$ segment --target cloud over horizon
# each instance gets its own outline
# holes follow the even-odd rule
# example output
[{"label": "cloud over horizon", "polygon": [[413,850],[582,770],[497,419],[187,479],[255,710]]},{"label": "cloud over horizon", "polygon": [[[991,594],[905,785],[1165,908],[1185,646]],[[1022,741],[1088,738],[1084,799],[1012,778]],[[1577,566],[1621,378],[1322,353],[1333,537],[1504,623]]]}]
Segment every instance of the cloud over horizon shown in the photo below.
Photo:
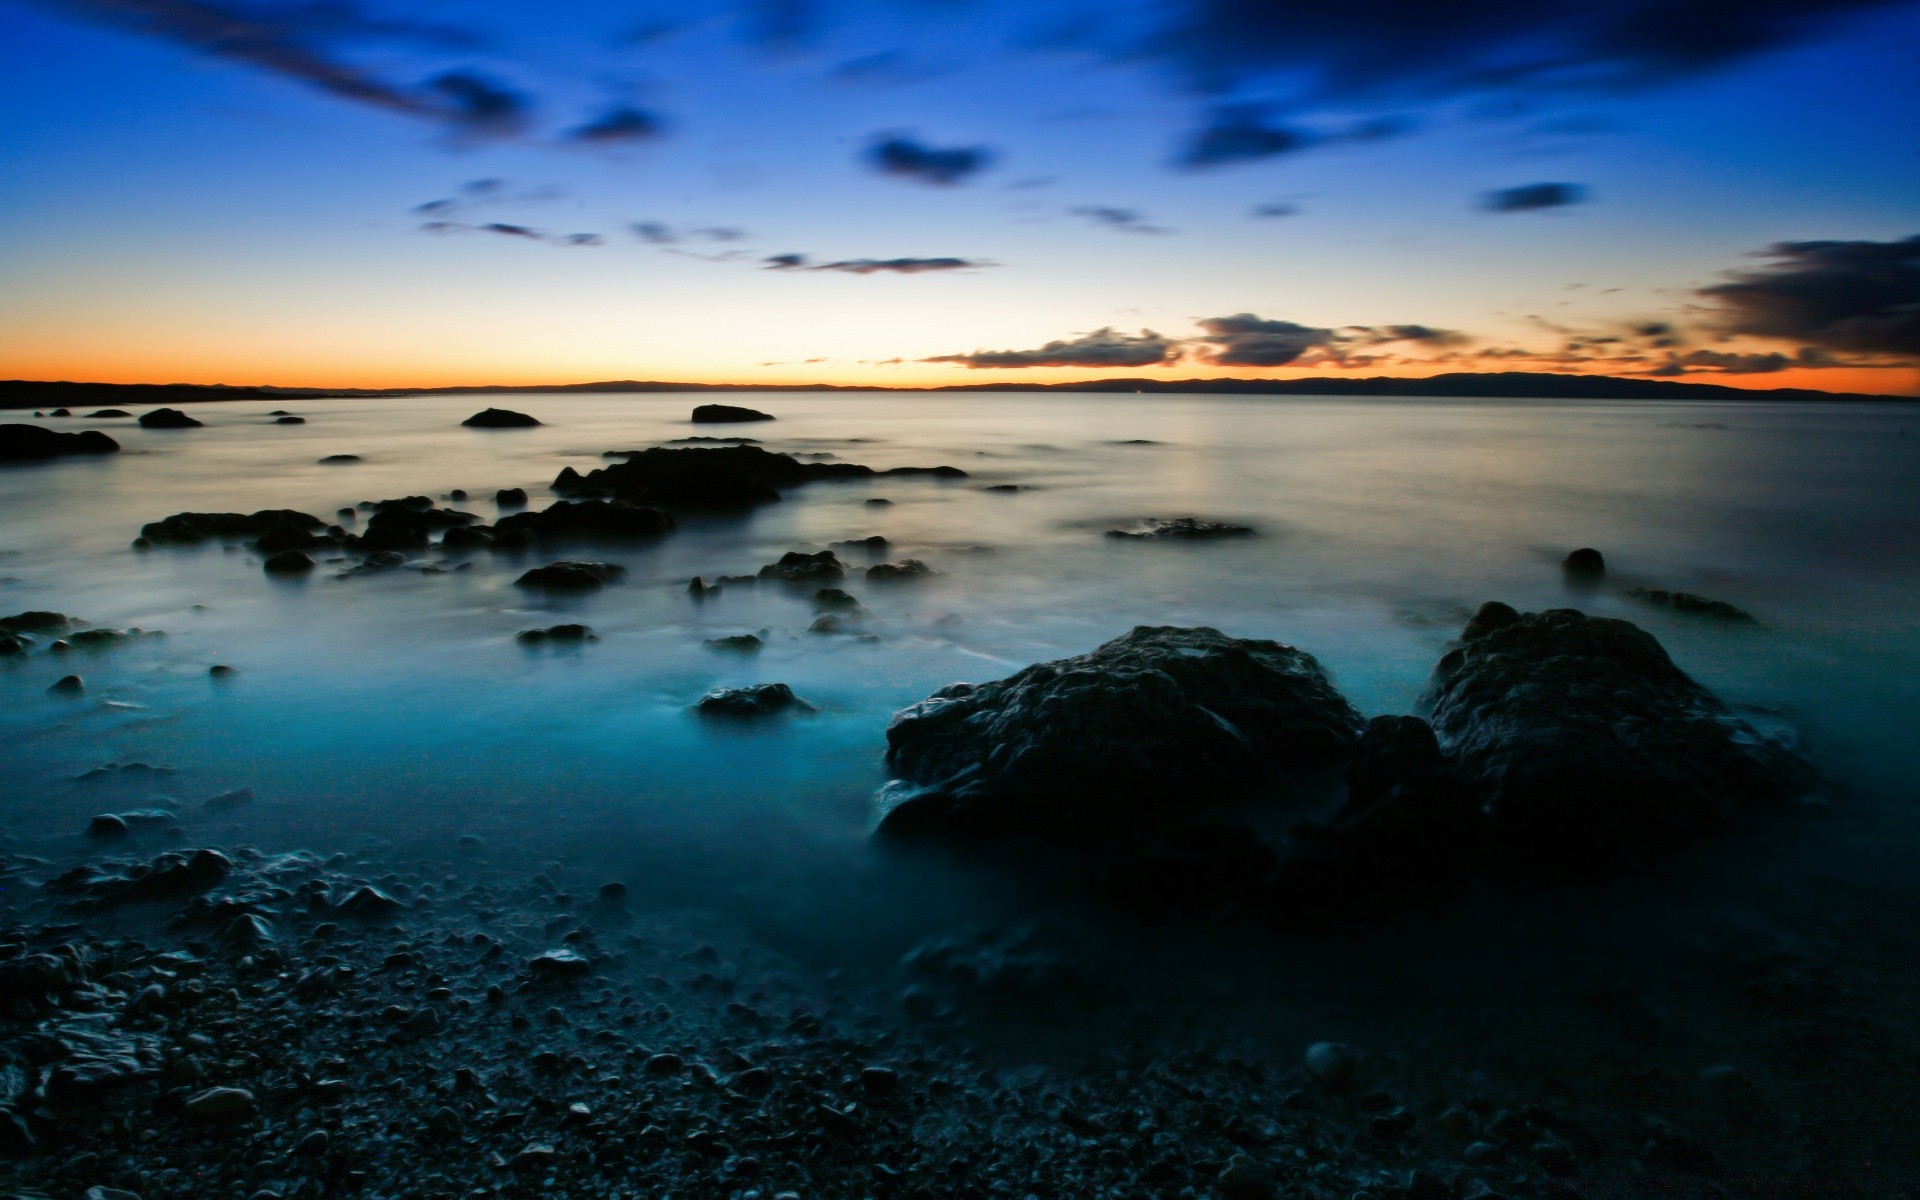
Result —
[{"label": "cloud over horizon", "polygon": [[861,258],[814,263],[805,254],[787,253],[771,256],[763,260],[764,269],[779,271],[833,272],[860,275],[887,273],[908,275],[939,272],[971,270],[998,266],[993,261],[946,256],[938,257],[901,257],[886,259]]},{"label": "cloud over horizon", "polygon": [[1143,330],[1137,335],[1122,334],[1109,326],[1073,338],[1056,340],[1032,350],[977,350],[970,353],[935,356],[918,360],[931,363],[954,363],[974,369],[989,368],[1061,367],[1114,368],[1150,366],[1177,360],[1181,354],[1178,342],[1150,330]]},{"label": "cloud over horizon", "polygon": [[1718,321],[1727,334],[1794,341],[1849,352],[1920,358],[1920,234],[1892,242],[1824,240],[1778,243],[1762,253],[1770,265],[1732,273],[1728,282],[1699,289],[1698,295],[1719,307]]},{"label": "cloud over horizon", "polygon": [[953,186],[991,166],[997,156],[993,151],[984,146],[936,148],[903,134],[879,135],[865,153],[865,159],[872,168],[880,173],[936,186]]}]

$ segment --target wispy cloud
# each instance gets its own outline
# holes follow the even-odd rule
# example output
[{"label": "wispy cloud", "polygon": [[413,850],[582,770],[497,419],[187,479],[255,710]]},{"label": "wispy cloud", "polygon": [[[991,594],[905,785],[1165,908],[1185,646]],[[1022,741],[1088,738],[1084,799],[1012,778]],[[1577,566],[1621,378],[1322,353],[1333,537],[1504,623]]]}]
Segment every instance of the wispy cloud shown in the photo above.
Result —
[{"label": "wispy cloud", "polygon": [[1157,235],[1172,233],[1170,229],[1152,223],[1143,213],[1133,209],[1109,206],[1086,205],[1074,207],[1068,210],[1069,214],[1118,231],[1132,234]]},{"label": "wispy cloud", "polygon": [[982,146],[937,148],[903,134],[880,135],[864,154],[868,165],[881,173],[922,183],[943,186],[955,185],[984,170],[992,164],[996,156],[992,150]]},{"label": "wispy cloud", "polygon": [[951,257],[903,257],[884,259],[866,258],[813,262],[805,254],[787,253],[767,257],[762,261],[766,270],[789,271],[832,272],[862,275],[885,273],[902,274],[916,274],[983,269],[999,265],[986,260]]},{"label": "wispy cloud", "polygon": [[1588,189],[1580,184],[1556,182],[1543,182],[1494,190],[1483,193],[1479,199],[1479,207],[1490,212],[1504,214],[1539,211],[1572,206],[1586,202],[1589,197]]},{"label": "wispy cloud", "polygon": [[1143,330],[1137,335],[1128,335],[1107,327],[1074,338],[1051,341],[1038,348],[1025,350],[977,350],[970,353],[937,356],[920,360],[931,363],[951,363],[973,368],[1081,367],[1096,368],[1133,368],[1156,365],[1177,360],[1181,352],[1177,341],[1150,330]]}]

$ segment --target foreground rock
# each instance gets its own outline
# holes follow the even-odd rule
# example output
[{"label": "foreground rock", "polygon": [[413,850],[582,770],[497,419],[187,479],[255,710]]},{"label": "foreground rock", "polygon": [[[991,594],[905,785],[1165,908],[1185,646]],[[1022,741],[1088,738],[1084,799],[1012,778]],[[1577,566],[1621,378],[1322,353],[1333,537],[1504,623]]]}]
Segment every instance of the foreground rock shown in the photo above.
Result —
[{"label": "foreground rock", "polygon": [[143,427],[153,429],[179,429],[203,427],[202,422],[177,409],[162,407],[139,416],[138,423]]},{"label": "foreground rock", "polygon": [[625,568],[615,564],[565,560],[529,570],[516,580],[516,586],[553,591],[592,591],[625,576]]},{"label": "foreground rock", "polygon": [[1629,850],[1653,848],[1727,824],[1743,811],[1777,808],[1811,794],[1817,782],[1804,760],[1761,735],[1676,665],[1652,636],[1624,620],[1588,617],[1569,608],[1522,615],[1504,604],[1488,603],[1474,616],[1459,647],[1442,658],[1435,674],[1433,723],[1440,742],[1478,789],[1495,838],[1560,858],[1586,862]]},{"label": "foreground rock", "polygon": [[106,454],[120,451],[119,443],[105,433],[93,430],[74,433],[61,432],[27,424],[0,424],[0,462],[43,461],[65,456]]},{"label": "foreground rock", "polygon": [[570,467],[563,470],[550,486],[559,495],[618,499],[637,504],[699,509],[739,509],[780,501],[780,490],[819,480],[869,479],[879,476],[924,475],[939,478],[965,478],[965,472],[951,466],[894,468],[884,471],[853,463],[805,462],[752,445],[733,445],[717,448],[652,448],[618,455],[625,460],[581,475]]},{"label": "foreground rock", "polygon": [[795,695],[789,685],[782,683],[765,683],[746,687],[716,689],[707,693],[696,704],[696,710],[701,716],[733,719],[769,717],[789,712],[812,713],[817,711],[813,706]]},{"label": "foreground rock", "polygon": [[[493,526],[496,540],[503,536],[522,536],[530,540],[552,540],[572,538],[605,538],[630,539],[659,537],[674,531],[675,520],[661,509],[617,501],[583,500],[558,502],[542,511],[518,513],[499,519]],[[526,501],[521,492],[520,504]]]},{"label": "foreground rock", "polygon": [[691,419],[693,423],[738,423],[768,421],[775,419],[772,415],[746,407],[711,403],[697,406],[692,410]]},{"label": "foreground rock", "polygon": [[485,428],[523,428],[540,426],[541,422],[527,414],[496,408],[488,408],[460,422],[464,427]]},{"label": "foreground rock", "polygon": [[1132,525],[1109,529],[1106,536],[1127,539],[1156,540],[1205,540],[1253,535],[1254,530],[1250,527],[1218,522],[1204,521],[1191,517],[1171,519],[1149,518]]},{"label": "foreground rock", "polygon": [[1362,720],[1309,654],[1275,642],[1231,638],[1213,629],[1141,626],[1083,656],[1031,666],[1006,679],[982,684],[954,684],[895,715],[887,733],[887,764],[898,778],[882,790],[883,832],[947,832],[990,839],[1030,836],[1071,841],[1094,841],[1134,835],[1147,828],[1204,819],[1246,804],[1280,800],[1306,790],[1346,763],[1360,732]]}]

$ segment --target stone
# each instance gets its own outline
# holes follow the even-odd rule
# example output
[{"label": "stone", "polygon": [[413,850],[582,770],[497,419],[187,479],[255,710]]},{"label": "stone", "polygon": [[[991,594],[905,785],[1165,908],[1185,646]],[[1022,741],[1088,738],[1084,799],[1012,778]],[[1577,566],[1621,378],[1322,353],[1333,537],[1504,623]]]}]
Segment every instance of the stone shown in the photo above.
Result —
[{"label": "stone", "polygon": [[991,838],[1021,836],[1098,841],[1215,814],[1244,804],[1292,799],[1344,766],[1358,739],[1362,720],[1308,653],[1276,642],[1231,638],[1211,628],[1139,627],[1081,656],[1031,666],[1001,681],[953,684],[895,715],[887,730],[887,763],[896,778],[881,791],[882,832],[912,830]]},{"label": "stone", "polygon": [[1221,1200],[1273,1200],[1278,1194],[1278,1182],[1273,1170],[1244,1152],[1232,1156],[1217,1178],[1215,1186]]},{"label": "stone", "polygon": [[120,451],[120,444],[106,434],[91,430],[74,433],[56,431],[29,424],[0,424],[0,462],[18,462],[43,461],[65,456],[108,454]]},{"label": "stone", "polygon": [[536,427],[542,423],[529,415],[509,410],[494,408],[488,408],[475,414],[460,423],[465,427],[498,429]]},{"label": "stone", "polygon": [[122,817],[116,814],[99,814],[90,818],[86,831],[88,837],[103,840],[119,839],[128,836],[131,830],[129,823]]},{"label": "stone", "polygon": [[1730,624],[1757,624],[1757,619],[1751,614],[1725,601],[1713,600],[1689,593],[1645,588],[1633,588],[1626,593],[1629,597],[1690,616],[1704,617]]},{"label": "stone", "polygon": [[516,640],[526,645],[537,645],[550,641],[574,643],[599,640],[589,627],[582,624],[570,623],[557,625],[541,629],[531,629],[523,631],[516,635]]},{"label": "stone", "polygon": [[312,515],[294,510],[262,510],[251,514],[182,512],[143,526],[140,535],[153,544],[194,545],[213,540],[234,541],[263,538],[287,530],[314,536],[312,540],[301,542],[295,548],[323,542],[318,536],[326,531],[326,524]]},{"label": "stone", "polygon": [[775,563],[762,567],[758,573],[758,578],[777,581],[797,586],[806,586],[843,579],[847,568],[829,549],[812,553],[792,551],[786,553]]},{"label": "stone", "polygon": [[178,429],[202,427],[202,422],[177,409],[162,407],[141,415],[137,422],[143,427],[153,429]]},{"label": "stone", "polygon": [[886,563],[871,565],[866,572],[866,577],[870,582],[881,583],[889,583],[913,581],[925,578],[936,574],[925,562],[915,559],[906,559],[896,563]]},{"label": "stone", "polygon": [[657,538],[676,529],[675,518],[658,508],[619,501],[594,500],[568,501],[562,500],[539,512],[523,512],[501,518],[493,526],[499,534],[521,533],[534,540],[589,538],[608,539]]},{"label": "stone", "polygon": [[1606,566],[1604,558],[1599,550],[1588,547],[1574,550],[1563,559],[1562,568],[1564,576],[1571,582],[1582,584],[1597,583],[1606,576]]},{"label": "stone", "polygon": [[238,674],[238,670],[230,665],[222,664],[214,664],[209,667],[208,672],[210,677],[217,680],[233,678]]},{"label": "stone", "polygon": [[318,465],[344,465],[356,463],[363,461],[361,456],[353,454],[343,454],[327,455],[317,460]]},{"label": "stone", "polygon": [[754,653],[763,648],[764,642],[759,636],[752,634],[738,634],[706,639],[705,644],[713,649],[733,652]]},{"label": "stone", "polygon": [[105,408],[87,414],[89,419],[101,419],[126,418],[132,416],[128,411],[112,408]]},{"label": "stone", "polygon": [[547,951],[528,961],[529,974],[549,978],[577,979],[591,973],[591,962],[574,950],[561,948]]},{"label": "stone", "polygon": [[839,588],[822,588],[814,593],[810,600],[815,611],[854,612],[861,612],[861,606],[857,598]]},{"label": "stone", "polygon": [[1253,535],[1255,531],[1250,527],[1219,522],[1205,521],[1190,516],[1172,519],[1149,518],[1131,525],[1108,529],[1107,537],[1142,540],[1206,540]]},{"label": "stone", "polygon": [[692,423],[739,423],[769,421],[776,419],[770,414],[745,407],[713,403],[698,405],[692,410],[691,419]]},{"label": "stone", "polygon": [[1304,1060],[1307,1070],[1317,1080],[1330,1088],[1343,1089],[1352,1083],[1355,1072],[1355,1065],[1351,1051],[1343,1044],[1327,1041],[1311,1044],[1305,1052]]},{"label": "stone", "polygon": [[498,507],[505,508],[518,508],[525,507],[528,502],[528,495],[524,488],[503,488],[496,491],[495,502]]},{"label": "stone", "polygon": [[835,462],[803,462],[790,455],[773,453],[753,444],[695,448],[659,447],[616,454],[624,460],[581,475],[570,467],[564,468],[551,485],[556,494],[600,497],[671,508],[735,510],[781,501],[781,490],[817,480],[872,478],[881,475],[932,475],[942,477],[964,477],[965,472],[951,467],[906,467],[880,472],[864,465]]},{"label": "stone", "polygon": [[812,713],[818,710],[795,695],[789,685],[782,683],[764,683],[746,687],[716,689],[707,693],[696,704],[695,709],[701,716],[723,718],[760,718],[788,712]]},{"label": "stone", "polygon": [[516,586],[554,591],[596,591],[606,583],[619,580],[625,573],[624,568],[614,564],[565,560],[527,571],[516,580]]},{"label": "stone", "polygon": [[304,417],[289,415],[276,418],[275,425],[303,425],[307,422]]},{"label": "stone", "polygon": [[386,916],[398,910],[401,906],[400,901],[383,891],[370,885],[361,885],[333,906],[340,911],[354,917],[371,918]]},{"label": "stone", "polygon": [[269,574],[282,575],[293,575],[302,574],[312,571],[316,565],[314,559],[302,550],[288,549],[272,555],[263,562],[263,570]]},{"label": "stone", "polygon": [[80,676],[70,674],[59,679],[47,689],[49,694],[77,696],[84,693],[86,689],[84,681]]},{"label": "stone", "polygon": [[252,1092],[242,1088],[219,1086],[206,1089],[185,1100],[184,1113],[189,1119],[206,1122],[230,1122],[244,1119],[252,1115],[256,1107],[256,1101]]}]

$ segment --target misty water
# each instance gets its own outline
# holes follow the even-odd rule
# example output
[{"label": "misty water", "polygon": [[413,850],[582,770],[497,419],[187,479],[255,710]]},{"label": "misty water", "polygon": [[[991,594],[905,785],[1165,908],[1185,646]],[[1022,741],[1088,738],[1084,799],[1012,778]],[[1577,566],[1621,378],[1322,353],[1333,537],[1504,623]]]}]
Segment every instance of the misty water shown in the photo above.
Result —
[{"label": "misty water", "polygon": [[[789,946],[833,956],[866,941],[891,956],[920,928],[989,899],[915,869],[891,875],[869,845],[889,714],[951,681],[998,678],[1032,662],[1083,652],[1139,623],[1201,625],[1309,649],[1366,715],[1417,711],[1428,671],[1483,600],[1626,616],[1654,632],[1684,668],[1757,722],[1793,733],[1846,797],[1805,843],[1849,880],[1906,875],[1920,706],[1920,471],[1914,458],[1920,413],[1906,405],[1296,399],[1105,395],[768,395],[739,400],[778,413],[777,422],[718,428],[688,423],[695,395],[503,395],[196,405],[203,429],[147,431],[129,421],[45,420],[57,428],[107,427],[124,453],[0,470],[0,612],[50,608],[102,625],[166,631],[133,645],[16,660],[0,668],[0,794],[17,847],[77,845],[89,814],[170,795],[188,811],[211,794],[247,785],[259,799],[241,815],[196,818],[199,843],[335,847],[380,843],[446,857],[462,834],[524,866],[559,858],[626,883],[646,902],[722,912]],[[141,525],[176,512],[296,508],[324,516],[362,501],[466,489],[464,508],[492,522],[496,488],[525,487],[540,508],[560,468],[592,469],[606,451],[730,433],[817,461],[961,466],[970,476],[813,483],[743,517],[688,517],[661,541],[456,557],[425,551],[410,568],[336,579],[344,561],[294,581],[270,578],[242,547],[130,549]],[[940,573],[916,585],[872,586],[856,569],[881,558],[844,550],[874,640],[812,634],[806,597],[770,585],[690,598],[690,577],[750,573],[782,553],[877,534]],[[786,682],[820,712],[741,728],[700,720],[689,708],[708,688]],[[515,587],[520,572],[558,556],[622,563],[626,582],[580,598],[550,599]],[[1255,537],[1186,544],[1110,539],[1103,531],[1139,518],[1193,516],[1251,524]],[[1758,626],[1732,627],[1652,608],[1623,594],[1640,585],[1699,593],[1753,611]],[[1599,589],[1570,591],[1557,566],[1567,550],[1602,548],[1612,571]],[[160,784],[76,783],[90,767],[134,760],[178,769]],[[590,624],[598,642],[530,650],[514,634],[561,621]],[[491,404],[534,414],[540,429],[461,429],[464,416]],[[765,629],[766,650],[752,657],[716,652],[704,639]],[[46,687],[72,670],[88,681],[84,698],[54,698]],[[271,423],[279,406],[307,417],[304,427]]]}]

